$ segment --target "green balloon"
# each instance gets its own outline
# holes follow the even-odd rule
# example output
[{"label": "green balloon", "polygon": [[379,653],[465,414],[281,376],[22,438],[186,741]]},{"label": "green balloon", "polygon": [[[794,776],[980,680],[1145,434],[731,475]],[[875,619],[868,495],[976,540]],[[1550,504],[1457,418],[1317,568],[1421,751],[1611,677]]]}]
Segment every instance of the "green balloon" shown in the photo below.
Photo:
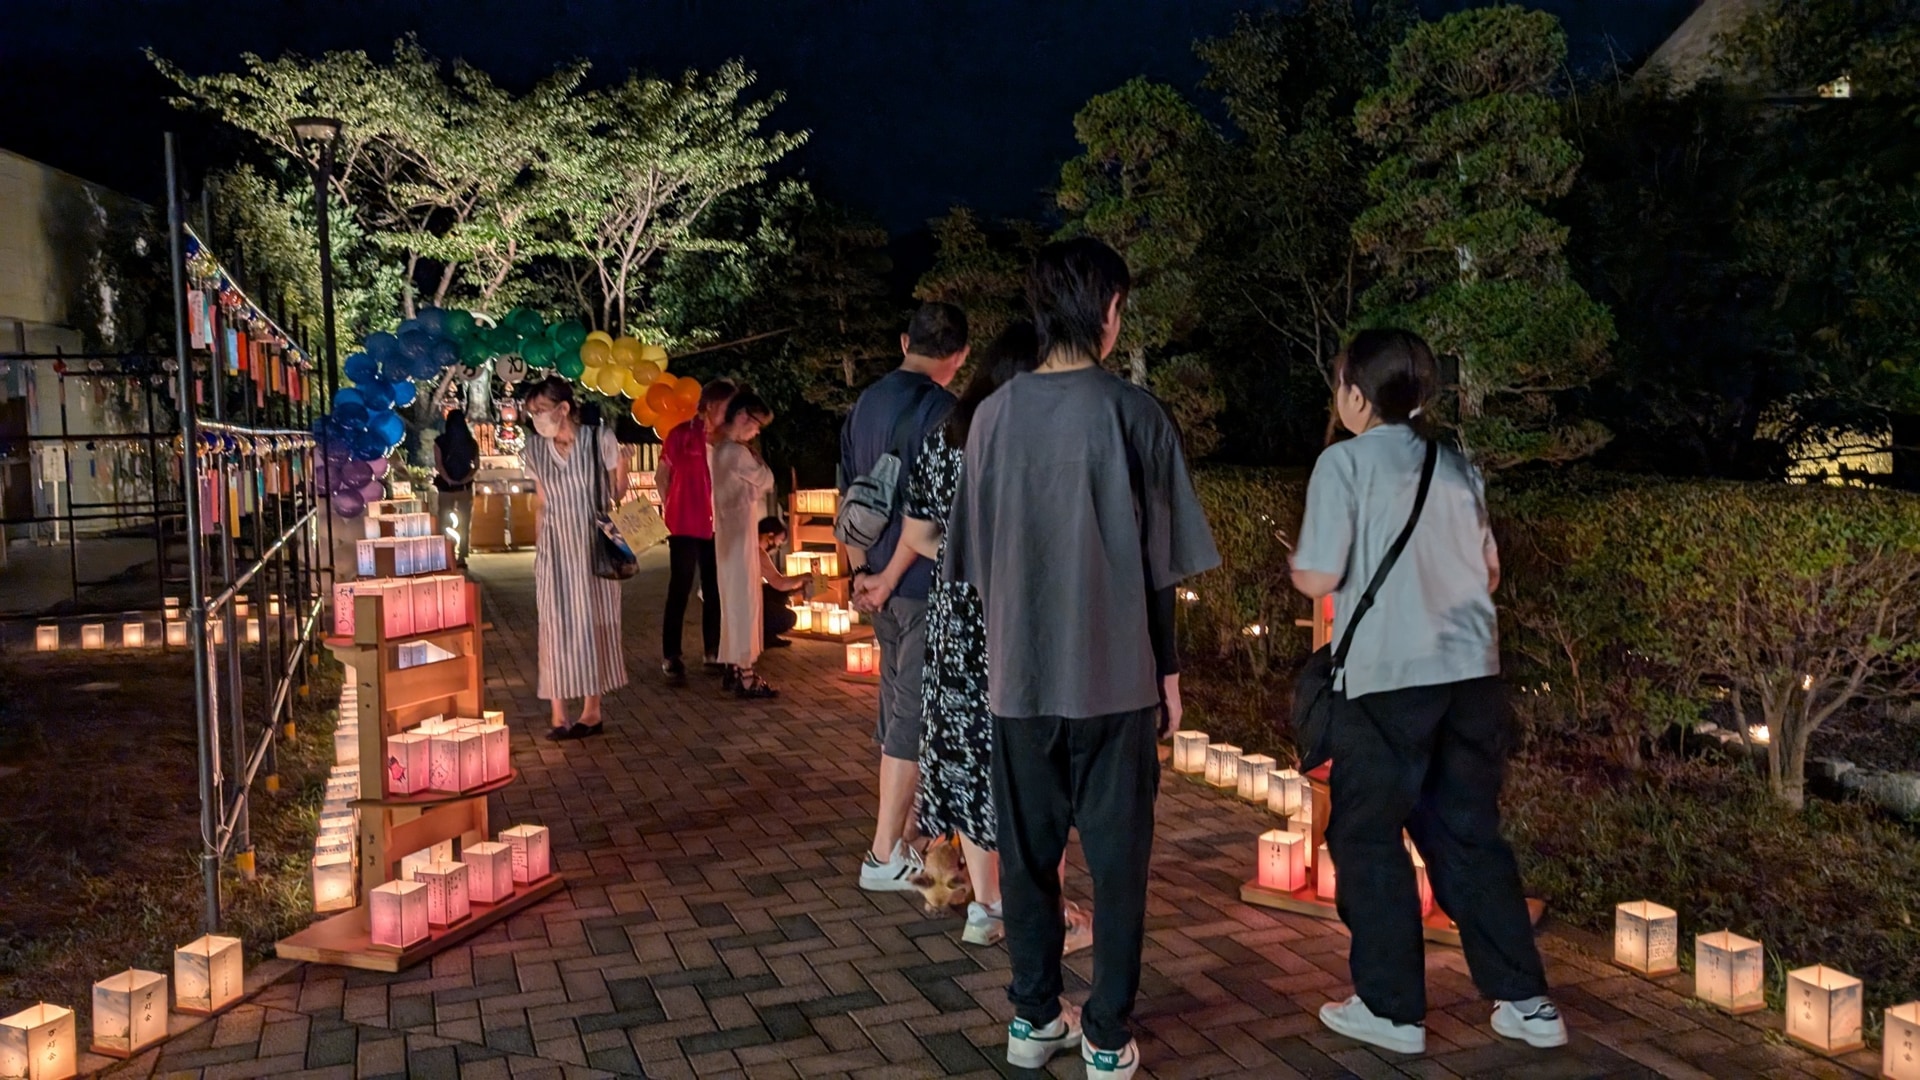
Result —
[{"label": "green balloon", "polygon": [[546,369],[554,366],[554,357],[550,354],[540,352],[530,355],[522,351],[522,357],[530,368]]},{"label": "green balloon", "polygon": [[521,338],[529,338],[544,334],[545,322],[538,312],[525,308],[515,308],[508,315],[505,322]]},{"label": "green balloon", "polygon": [[550,329],[550,334],[555,343],[565,351],[576,352],[585,341],[588,333],[586,327],[577,320],[568,319],[556,324]]},{"label": "green balloon", "polygon": [[563,355],[558,362],[557,367],[560,374],[570,380],[578,379],[584,371],[585,365],[576,353]]},{"label": "green balloon", "polygon": [[522,342],[520,352],[531,364],[538,360],[541,366],[546,366],[552,363],[558,355],[552,344],[544,337],[534,337]]},{"label": "green balloon", "polygon": [[488,332],[487,341],[494,356],[515,353],[519,352],[519,338],[512,330],[504,326],[497,326]]},{"label": "green balloon", "polygon": [[463,340],[460,345],[460,355],[463,362],[470,367],[476,366],[490,359],[495,355],[484,335],[476,334]]},{"label": "green balloon", "polygon": [[462,309],[453,309],[446,312],[444,324],[448,335],[457,341],[466,342],[472,335],[477,326],[470,311]]}]

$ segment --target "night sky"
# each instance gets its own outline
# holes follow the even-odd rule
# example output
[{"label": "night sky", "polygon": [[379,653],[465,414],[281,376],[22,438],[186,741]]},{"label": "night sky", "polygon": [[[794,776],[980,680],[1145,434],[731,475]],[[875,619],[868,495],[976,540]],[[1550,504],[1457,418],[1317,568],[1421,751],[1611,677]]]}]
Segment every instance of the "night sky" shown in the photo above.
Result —
[{"label": "night sky", "polygon": [[[1235,12],[1273,5],[1256,0],[623,0],[19,0],[8,4],[0,55],[0,146],[155,202],[163,194],[159,134],[170,126],[182,134],[188,172],[231,157],[232,139],[204,120],[184,117],[165,104],[166,87],[139,51],[149,45],[193,72],[236,67],[238,54],[361,48],[383,55],[394,38],[412,32],[437,56],[466,58],[510,86],[524,85],[568,56],[588,57],[602,79],[633,68],[669,73],[740,57],[789,102],[775,116],[780,127],[812,130],[812,141],[794,161],[828,196],[875,214],[895,233],[909,233],[958,202],[992,217],[1044,215],[1060,161],[1074,152],[1070,116],[1089,97],[1140,73],[1192,90],[1202,74],[1190,42],[1227,31]],[[1591,71],[1644,57],[1693,10],[1695,0],[1534,0],[1564,19],[1578,69]],[[1465,0],[1429,0],[1432,13],[1466,6]]]}]

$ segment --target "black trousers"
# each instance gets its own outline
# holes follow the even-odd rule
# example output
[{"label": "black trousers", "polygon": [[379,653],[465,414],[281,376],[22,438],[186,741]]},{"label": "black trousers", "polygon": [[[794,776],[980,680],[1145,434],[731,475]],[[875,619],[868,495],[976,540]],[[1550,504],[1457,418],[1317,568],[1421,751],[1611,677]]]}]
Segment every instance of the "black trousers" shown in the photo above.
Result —
[{"label": "black trousers", "polygon": [[1497,678],[1366,695],[1336,704],[1327,845],[1337,873],[1337,907],[1351,933],[1350,966],[1355,990],[1373,1013],[1399,1023],[1421,1023],[1427,1010],[1423,939],[1415,872],[1401,835],[1404,828],[1425,860],[1436,903],[1459,925],[1463,950],[1477,988],[1491,1000],[1521,1000],[1547,993],[1546,976],[1534,939],[1515,856],[1501,834],[1498,801],[1513,732],[1506,688]]},{"label": "black trousers", "polygon": [[788,606],[790,595],[762,582],[763,617],[763,644],[770,644],[781,636],[791,631],[797,623],[797,617]]},{"label": "black trousers", "polygon": [[1065,931],[1059,868],[1070,828],[1078,828],[1092,883],[1094,909],[1093,986],[1083,1008],[1084,1036],[1099,1049],[1120,1050],[1130,1041],[1129,1019],[1138,993],[1159,768],[1157,753],[1159,711],[1157,707],[1136,712],[1085,719],[995,717],[992,768],[1006,935],[1011,959],[1010,999],[1018,1017],[1043,1027],[1060,1013],[1062,951]]},{"label": "black trousers", "polygon": [[674,536],[669,536],[670,574],[662,631],[663,657],[668,660],[681,660],[684,620],[696,573],[700,581],[702,597],[702,632],[705,656],[712,657],[719,652],[721,613],[714,540]]}]

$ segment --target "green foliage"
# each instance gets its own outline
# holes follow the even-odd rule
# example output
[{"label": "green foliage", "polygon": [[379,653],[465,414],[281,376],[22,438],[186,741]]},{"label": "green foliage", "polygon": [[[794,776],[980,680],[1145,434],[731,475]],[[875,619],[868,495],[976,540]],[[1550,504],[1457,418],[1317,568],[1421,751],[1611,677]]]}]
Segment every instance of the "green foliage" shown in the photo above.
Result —
[{"label": "green foliage", "polygon": [[[1304,476],[1272,470],[1209,468],[1195,472],[1196,489],[1222,559],[1221,565],[1187,585],[1194,598],[1181,603],[1181,629],[1185,647],[1195,655],[1236,662],[1258,682],[1277,672],[1291,670],[1292,662],[1306,655],[1307,634],[1292,624],[1310,613],[1307,602],[1294,591],[1289,575],[1290,536],[1303,515],[1305,491]],[[1247,633],[1249,627],[1263,628],[1259,634]]]},{"label": "green foliage", "polygon": [[1392,52],[1386,81],[1357,105],[1355,116],[1359,136],[1385,154],[1367,182],[1373,204],[1356,218],[1351,232],[1361,252],[1374,260],[1380,276],[1361,298],[1361,325],[1399,325],[1415,329],[1459,366],[1451,410],[1477,460],[1493,469],[1532,460],[1570,460],[1591,454],[1608,436],[1597,424],[1559,417],[1555,396],[1587,384],[1604,363],[1613,330],[1609,313],[1570,278],[1562,252],[1567,232],[1540,208],[1568,193],[1580,156],[1559,133],[1561,105],[1550,95],[1565,58],[1565,38],[1552,15],[1506,6],[1472,10],[1416,26]]},{"label": "green foliage", "polygon": [[920,278],[913,292],[917,300],[956,303],[967,312],[971,339],[977,347],[983,347],[1014,321],[1030,317],[1024,294],[1026,270],[1045,238],[1037,224],[1014,221],[998,229],[989,229],[965,206],[955,206],[948,214],[929,223],[936,244],[934,263]]}]

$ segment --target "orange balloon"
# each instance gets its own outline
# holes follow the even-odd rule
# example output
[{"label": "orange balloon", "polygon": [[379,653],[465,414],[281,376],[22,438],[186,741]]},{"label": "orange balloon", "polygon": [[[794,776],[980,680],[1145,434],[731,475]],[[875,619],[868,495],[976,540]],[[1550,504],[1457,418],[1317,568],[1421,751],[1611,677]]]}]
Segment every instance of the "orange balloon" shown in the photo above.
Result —
[{"label": "orange balloon", "polygon": [[642,387],[649,386],[661,376],[662,371],[658,364],[644,360],[635,364],[632,370],[633,379]]},{"label": "orange balloon", "polygon": [[660,379],[646,388],[644,400],[655,412],[664,416],[673,415],[677,410],[676,404],[677,400],[673,386]]},{"label": "orange balloon", "polygon": [[663,418],[653,425],[653,429],[657,437],[664,443],[670,433],[684,421],[675,420],[671,421]]},{"label": "orange balloon", "polygon": [[582,343],[579,352],[580,359],[588,368],[603,367],[611,363],[613,358],[613,349],[607,342],[590,339]]},{"label": "orange balloon", "polygon": [[690,410],[696,410],[702,391],[702,387],[698,380],[691,377],[683,377],[678,379],[674,387],[675,398],[686,408]]},{"label": "orange balloon", "polygon": [[631,405],[630,412],[634,420],[643,426],[650,427],[655,425],[660,419],[656,413],[648,406],[644,399],[636,398]]}]

